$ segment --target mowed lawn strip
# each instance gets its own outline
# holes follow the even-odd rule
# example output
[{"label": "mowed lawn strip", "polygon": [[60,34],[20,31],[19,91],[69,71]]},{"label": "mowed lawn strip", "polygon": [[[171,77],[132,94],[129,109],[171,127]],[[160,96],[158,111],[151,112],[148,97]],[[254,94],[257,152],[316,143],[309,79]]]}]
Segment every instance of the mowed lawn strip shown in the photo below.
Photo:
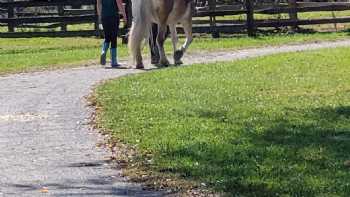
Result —
[{"label": "mowed lawn strip", "polygon": [[88,60],[97,60],[100,41],[93,38],[32,38],[28,39],[0,39],[0,57],[2,61],[0,63],[0,74],[33,71],[45,69],[58,68],[76,65],[75,66],[85,63]]},{"label": "mowed lawn strip", "polygon": [[[82,66],[80,65],[98,63],[100,49],[101,39],[91,38],[31,38],[29,39],[0,39],[0,75],[5,74],[22,72],[35,71],[45,69],[55,69],[65,67]],[[196,38],[189,52],[204,51],[212,51],[236,49],[255,47],[259,47],[271,45],[278,45],[292,43],[301,43],[315,41],[343,39],[348,37],[344,31],[339,33],[297,34],[293,35],[275,34],[277,35],[262,36],[255,38],[249,38],[245,36],[218,39],[204,38]],[[128,54],[126,46],[119,41],[119,50],[118,55],[123,59],[128,59]],[[172,52],[170,40],[169,38],[166,44],[168,53]],[[144,53],[148,54],[147,46]]]},{"label": "mowed lawn strip", "polygon": [[182,177],[206,186],[218,192],[224,192],[246,196],[350,196],[349,152],[350,148],[350,48],[339,48],[300,53],[289,53],[225,63],[205,64],[165,69],[127,77],[108,82],[97,88],[98,124],[111,134],[116,141],[120,140],[132,147],[136,147],[140,154],[137,161],[141,163],[145,160],[149,161],[148,155],[153,155],[148,170]]}]

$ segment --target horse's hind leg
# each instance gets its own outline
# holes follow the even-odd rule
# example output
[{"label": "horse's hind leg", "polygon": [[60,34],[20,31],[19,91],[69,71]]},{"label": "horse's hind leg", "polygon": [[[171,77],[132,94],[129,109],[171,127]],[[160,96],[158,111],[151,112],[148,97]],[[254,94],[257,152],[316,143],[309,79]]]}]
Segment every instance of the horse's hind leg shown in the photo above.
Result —
[{"label": "horse's hind leg", "polygon": [[192,42],[193,41],[192,28],[192,20],[187,20],[182,23],[183,24],[186,37],[186,41],[185,42],[181,48],[181,51],[185,52],[188,48]]},{"label": "horse's hind leg", "polygon": [[172,42],[173,46],[174,52],[177,50],[178,38],[176,29],[176,25],[174,24],[170,24],[169,27],[171,35]]},{"label": "horse's hind leg", "polygon": [[190,18],[188,19],[183,21],[182,23],[184,30],[186,38],[186,40],[181,49],[176,51],[174,55],[175,62],[181,62],[181,59],[188,48],[192,42],[193,41],[192,28],[192,19]]},{"label": "horse's hind leg", "polygon": [[138,47],[137,45],[137,51],[135,59],[136,59],[136,69],[144,69],[143,58],[142,59],[141,48],[141,44],[143,43],[140,43]]},{"label": "horse's hind leg", "polygon": [[157,43],[159,51],[160,59],[160,66],[169,66],[170,64],[165,54],[164,45],[164,44],[166,37],[167,29],[167,25],[165,24],[159,24],[158,26],[158,30]]},{"label": "horse's hind leg", "polygon": [[136,61],[136,68],[138,69],[142,69],[144,68],[141,51],[142,40],[143,40],[145,32],[143,25],[137,24],[139,23],[134,22],[132,25],[129,37],[129,48],[132,55],[134,61]]}]

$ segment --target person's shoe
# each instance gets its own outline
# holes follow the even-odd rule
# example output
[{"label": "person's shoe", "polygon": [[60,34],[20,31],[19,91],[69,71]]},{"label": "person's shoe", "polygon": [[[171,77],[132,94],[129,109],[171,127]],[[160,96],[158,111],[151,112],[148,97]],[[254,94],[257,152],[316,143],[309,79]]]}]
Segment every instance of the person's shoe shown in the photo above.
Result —
[{"label": "person's shoe", "polygon": [[120,64],[118,64],[117,57],[117,49],[115,48],[111,48],[111,67],[114,68],[120,67]]},{"label": "person's shoe", "polygon": [[118,64],[114,64],[110,66],[113,68],[122,68],[122,65],[117,63]]},{"label": "person's shoe", "polygon": [[109,47],[109,43],[105,42],[104,42],[102,46],[102,49],[100,59],[100,64],[102,65],[106,65],[106,55]]}]

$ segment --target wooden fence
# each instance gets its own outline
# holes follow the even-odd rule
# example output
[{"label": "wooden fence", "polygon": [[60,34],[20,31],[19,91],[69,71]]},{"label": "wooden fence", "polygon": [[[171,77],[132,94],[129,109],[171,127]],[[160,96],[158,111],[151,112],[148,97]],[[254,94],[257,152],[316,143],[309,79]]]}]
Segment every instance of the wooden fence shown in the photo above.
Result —
[{"label": "wooden fence", "polygon": [[[6,17],[0,18],[0,26],[7,26],[7,32],[0,32],[0,37],[27,37],[46,36],[53,37],[76,36],[94,36],[99,35],[98,22],[96,11],[95,0],[53,0],[47,1],[43,0],[19,1],[8,0],[6,3],[0,3],[0,10],[6,10]],[[77,30],[73,31],[67,29],[67,26],[74,24],[94,24],[93,28],[89,30]],[[74,9],[74,7],[79,7],[82,6],[87,6],[92,7],[89,9]],[[41,11],[25,11],[32,8],[33,9],[41,9]],[[31,29],[28,31],[23,31],[23,28]],[[39,29],[41,31],[35,31]]]},{"label": "wooden fence", "polygon": [[[247,0],[243,1],[229,1],[221,2],[214,0],[195,0],[195,8],[193,12],[194,20],[193,32],[198,33],[205,33],[210,34],[214,37],[218,37],[222,33],[233,33],[242,32],[254,36],[259,29],[271,28],[288,27],[296,28],[300,26],[322,24],[327,24],[350,23],[350,16],[306,19],[297,17],[302,13],[311,12],[337,12],[350,10],[350,2],[305,2],[293,0],[284,0],[278,1],[274,0],[274,3],[261,3],[262,1]],[[6,31],[0,31],[0,37],[23,37],[46,36],[96,36],[100,34],[96,14],[95,0],[53,0],[47,1],[43,0],[19,1],[8,0],[6,3],[0,3],[0,26],[6,27]],[[78,24],[94,24],[90,30],[69,30],[66,25]],[[289,17],[264,19],[260,17],[262,15],[283,15]],[[51,8],[53,9],[45,12],[35,12],[28,10],[30,8]],[[124,35],[130,25],[130,23],[122,29],[120,33]],[[130,16],[130,5],[128,2],[127,9]],[[88,6],[84,9],[76,8],[81,6]],[[30,31],[23,31],[24,28],[30,29]],[[40,31],[35,30],[40,29]]]},{"label": "wooden fence", "polygon": [[[220,33],[246,32],[253,37],[259,29],[269,28],[290,27],[295,28],[301,26],[316,25],[329,24],[350,23],[350,11],[348,16],[339,17],[337,18],[334,13],[344,11],[350,10],[350,2],[305,2],[294,0],[289,0],[272,3],[257,3],[260,1],[246,0],[240,4],[219,4],[214,0],[209,0],[210,3],[203,7],[197,7],[194,20],[194,24],[210,24],[210,28],[203,28],[207,33],[211,33],[214,37],[218,37]],[[298,15],[302,13],[314,13],[316,12],[333,12],[333,16],[325,18],[320,17],[311,19],[299,18]],[[239,20],[235,19],[231,20],[216,20],[223,16],[234,16],[236,15],[243,15],[245,16],[243,20]],[[277,17],[276,19],[262,19],[258,16],[265,15],[284,15],[288,17],[281,18]],[[208,15],[211,19],[206,21],[200,20],[196,20],[196,17],[204,17]]]}]

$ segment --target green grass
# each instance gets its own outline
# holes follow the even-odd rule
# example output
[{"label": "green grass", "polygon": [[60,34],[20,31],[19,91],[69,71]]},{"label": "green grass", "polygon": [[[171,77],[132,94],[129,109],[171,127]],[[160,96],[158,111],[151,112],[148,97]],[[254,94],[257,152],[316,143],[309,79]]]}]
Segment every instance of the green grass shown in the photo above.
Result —
[{"label": "green grass", "polygon": [[[321,12],[302,12],[298,13],[298,18],[302,20],[309,19],[318,19],[331,18],[335,17],[338,18],[345,17],[349,17],[350,15],[350,11],[340,11],[334,12],[325,11]],[[350,27],[349,23],[343,23],[341,24],[337,24],[337,28],[335,28],[334,24],[309,25],[301,26],[301,27],[305,28],[309,28],[314,30],[317,31],[336,31],[347,29]],[[254,18],[258,20],[277,19],[289,19],[289,14],[256,14],[255,13]],[[242,15],[224,16],[219,16],[215,18],[218,20],[240,20],[244,21],[246,20],[246,16],[247,15],[243,14]],[[197,19],[207,19],[210,17],[200,17],[198,18],[194,18]]]},{"label": "green grass", "polygon": [[[0,39],[0,68],[0,75],[11,73],[32,71],[44,69],[52,69],[70,66],[78,66],[87,62],[97,62],[99,54],[101,40],[93,38],[32,38],[30,39]],[[338,33],[297,34],[293,35],[278,34],[266,36],[262,36],[255,38],[249,38],[245,36],[229,37],[219,39],[203,38],[196,38],[189,52],[204,51],[211,51],[235,49],[254,47],[258,47],[270,45],[277,45],[291,43],[302,43],[311,41],[330,40],[343,39],[348,37],[347,33],[340,32]],[[119,56],[125,60],[128,56],[126,46],[119,44]],[[166,46],[168,52],[172,52],[169,38]]]},{"label": "green grass", "polygon": [[[334,13],[334,17],[346,17],[350,16],[350,11],[348,10],[346,11],[338,11],[333,13],[333,12],[328,11],[318,12],[299,12],[297,16],[301,19],[313,19],[328,18],[332,18]],[[289,14],[254,14],[254,18],[259,20],[266,19],[279,19],[277,18],[287,19],[289,18]],[[218,20],[246,20],[246,14],[242,14],[241,15],[223,16],[219,16],[215,18]],[[200,18],[204,19],[209,17],[197,17],[194,19],[200,19]]]},{"label": "green grass", "polygon": [[150,170],[170,174],[179,175],[187,179],[206,184],[215,191],[249,196],[350,196],[350,178],[349,167],[343,163],[349,161],[350,139],[350,48],[339,48],[311,52],[283,54],[225,63],[207,64],[165,69],[123,78],[108,82],[97,89],[97,104],[100,111],[98,115],[99,124],[109,131],[114,138],[137,147],[140,153],[153,154],[153,161]]},{"label": "green grass", "polygon": [[[67,25],[67,30],[70,31],[87,30],[94,30],[94,23],[86,23],[82,24],[73,24]],[[17,29],[16,27],[16,31],[21,32],[37,32],[54,31],[60,31],[61,29],[60,27],[47,29],[48,28],[31,28],[27,27],[23,28],[24,27],[18,27]],[[0,32],[8,32],[8,27],[6,26],[1,26],[0,28]],[[45,26],[50,25],[50,23],[42,23],[39,25]]]},{"label": "green grass", "polygon": [[0,63],[0,74],[8,73],[21,72],[51,68],[61,67],[68,64],[81,63],[87,60],[96,59],[98,52],[98,48],[100,41],[96,39],[86,38],[32,38],[30,39],[0,39],[0,57],[2,61]]},{"label": "green grass", "polygon": [[[246,36],[224,37],[219,39],[203,38],[195,38],[194,42],[190,47],[190,52],[200,51],[204,50],[207,51],[211,51],[226,50],[248,48],[257,47],[272,46],[286,44],[290,44],[310,42],[319,41],[333,40],[340,39],[344,39],[348,38],[348,33],[342,32],[338,32],[334,33],[325,33],[303,34],[273,34],[265,36],[259,36],[255,38],[250,38]],[[170,48],[168,44],[168,51],[172,48]]]},{"label": "green grass", "polygon": [[336,17],[346,17],[350,16],[350,11],[340,11],[336,12],[307,12],[297,14],[303,19],[309,19],[326,18],[332,18],[334,13],[335,18]]}]

